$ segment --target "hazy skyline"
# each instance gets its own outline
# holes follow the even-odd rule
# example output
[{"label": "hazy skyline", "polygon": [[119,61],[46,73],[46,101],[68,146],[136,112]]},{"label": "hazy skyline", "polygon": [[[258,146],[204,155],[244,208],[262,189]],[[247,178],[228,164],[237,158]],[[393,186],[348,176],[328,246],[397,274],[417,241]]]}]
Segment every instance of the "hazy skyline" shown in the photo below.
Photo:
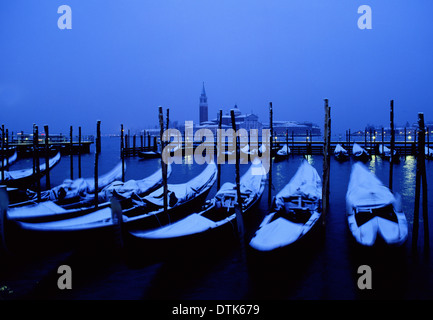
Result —
[{"label": "hazy skyline", "polygon": [[[210,119],[215,118],[219,108],[226,112],[236,104],[243,111],[258,114],[260,122],[269,123],[268,106],[272,100],[275,120],[311,121],[323,127],[324,116],[323,99],[328,97],[331,108],[333,133],[344,133],[346,129],[359,130],[368,124],[389,125],[389,100],[394,99],[396,125],[416,122],[418,112],[424,112],[427,122],[433,119],[433,93],[431,80],[433,73],[433,3],[428,1],[295,0],[291,1],[228,0],[94,1],[63,0],[59,1],[17,1],[7,0],[0,3],[0,105],[2,112],[1,122],[11,131],[22,130],[30,133],[33,123],[49,126],[52,133],[68,132],[70,125],[83,127],[84,133],[94,133],[97,120],[101,120],[102,133],[117,133],[123,123],[126,129],[137,130],[158,124],[158,106],[170,109],[170,120],[182,122],[189,119],[198,124],[200,92],[204,81],[208,100]],[[56,9],[65,4],[72,8],[72,30],[60,30],[56,24],[60,16]],[[358,29],[358,7],[365,4],[372,8],[372,30]]]}]

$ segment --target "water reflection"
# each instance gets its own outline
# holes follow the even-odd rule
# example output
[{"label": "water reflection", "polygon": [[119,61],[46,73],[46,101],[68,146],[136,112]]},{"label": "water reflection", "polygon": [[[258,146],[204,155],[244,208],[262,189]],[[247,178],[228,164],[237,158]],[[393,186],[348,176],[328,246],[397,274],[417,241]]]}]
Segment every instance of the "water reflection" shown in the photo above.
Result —
[{"label": "water reflection", "polygon": [[404,197],[414,197],[415,189],[416,167],[416,160],[414,156],[407,156],[403,166],[403,181],[401,181],[401,192]]}]

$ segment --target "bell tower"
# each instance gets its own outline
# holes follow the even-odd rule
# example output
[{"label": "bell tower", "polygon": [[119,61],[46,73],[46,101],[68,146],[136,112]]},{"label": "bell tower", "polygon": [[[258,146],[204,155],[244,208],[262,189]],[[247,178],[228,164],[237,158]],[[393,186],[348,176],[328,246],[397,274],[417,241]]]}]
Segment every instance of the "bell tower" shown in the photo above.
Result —
[{"label": "bell tower", "polygon": [[207,98],[205,90],[204,81],[203,83],[202,92],[200,96],[199,112],[199,116],[200,124],[201,124],[206,121],[208,121],[208,109]]}]

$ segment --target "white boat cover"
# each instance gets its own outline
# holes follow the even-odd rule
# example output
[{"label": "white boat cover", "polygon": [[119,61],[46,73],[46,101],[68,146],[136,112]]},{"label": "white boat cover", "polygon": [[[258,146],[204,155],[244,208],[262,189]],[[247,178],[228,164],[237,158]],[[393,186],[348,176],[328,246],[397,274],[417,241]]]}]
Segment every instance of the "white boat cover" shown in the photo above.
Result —
[{"label": "white boat cover", "polygon": [[[114,193],[117,193],[125,197],[132,196],[134,193],[138,195],[152,189],[161,183],[162,179],[161,169],[150,176],[139,181],[131,180],[125,183],[117,181],[113,182],[101,191],[98,196],[102,206],[109,204],[103,202],[108,202]],[[51,216],[53,217],[69,213],[82,211],[87,209],[88,207],[71,209],[65,209],[51,200],[47,200],[40,203],[35,203],[23,206],[11,207],[7,213],[10,220],[22,220],[32,218],[39,218]],[[81,199],[93,200],[95,195],[87,195]],[[138,189],[133,190],[133,186],[137,186]],[[171,172],[171,167],[169,164],[168,168],[170,168],[168,172]]]},{"label": "white boat cover", "polygon": [[353,149],[353,154],[355,155],[359,153],[359,154],[363,153],[367,153],[365,149],[360,146],[359,144],[355,143],[354,143],[353,147],[352,151]]},{"label": "white boat cover", "polygon": [[9,159],[4,158],[3,160],[3,164],[0,163],[0,168],[5,167],[9,164],[9,165],[16,161],[17,159],[17,151],[15,150],[14,154],[10,157],[9,158]]},{"label": "white boat cover", "polygon": [[284,198],[295,196],[302,196],[313,200],[322,198],[322,184],[321,179],[316,169],[312,166],[305,160],[303,160],[300,166],[295,174],[290,181],[276,196],[275,204],[277,208],[284,205]]},{"label": "white boat cover", "polygon": [[[77,217],[56,221],[40,223],[34,223],[20,222],[21,227],[28,230],[51,231],[77,231],[89,229],[108,227],[113,225],[111,209],[108,207]],[[210,188],[216,180],[217,167],[213,161],[197,176],[186,183],[182,184],[168,184],[169,209],[174,207],[170,205],[170,193],[177,199],[173,206],[177,206],[191,199],[204,188]],[[162,211],[163,203],[163,188],[161,187],[147,196],[143,197],[144,200],[153,203],[161,208],[154,211],[143,213],[142,215],[131,217],[123,216],[123,221],[125,222],[137,220],[147,216],[153,215]]]},{"label": "white boat cover", "polygon": [[[210,181],[216,179],[217,167],[214,162],[208,164],[204,170],[197,176],[185,183],[181,184],[168,184],[168,199],[175,197],[181,203],[185,202],[196,196],[196,194],[201,192],[202,188],[207,188]],[[158,206],[163,207],[163,203],[164,199],[163,194],[163,187],[161,187],[156,190],[150,194],[144,197],[144,200]]]},{"label": "white boat cover", "polygon": [[383,185],[379,179],[367,169],[367,167],[360,163],[355,163],[352,168],[346,198],[347,202],[356,206],[373,206],[384,205],[393,203],[395,199],[393,195],[387,187]]},{"label": "white boat cover", "polygon": [[277,151],[277,154],[282,156],[289,155],[290,153],[290,149],[288,145],[286,144],[282,146],[282,148]]},{"label": "white boat cover", "polygon": [[308,232],[320,217],[320,213],[315,210],[311,212],[311,216],[306,223],[296,223],[281,217],[271,221],[276,213],[284,204],[284,198],[300,196],[309,198],[316,201],[322,198],[322,185],[320,177],[315,169],[305,159],[303,161],[295,174],[288,184],[276,195],[275,211],[267,215],[263,220],[259,228],[250,242],[251,247],[261,251],[269,251],[286,246],[294,242]]},{"label": "white boat cover", "polygon": [[[395,197],[388,188],[384,186],[380,180],[363,165],[360,163],[355,163],[352,168],[348,189],[346,196],[346,202],[349,228],[358,243],[368,246],[374,245],[378,234],[383,238],[386,243],[398,245],[403,243],[406,240],[408,233],[407,221],[404,213],[399,211],[400,205]],[[371,210],[384,207],[389,205],[393,207],[397,218],[396,222],[380,216],[375,216]],[[372,215],[369,220],[359,226],[355,218],[356,214],[353,208],[360,208],[363,212]]]},{"label": "white boat cover", "polygon": [[[30,177],[33,175],[33,168],[28,168],[30,169],[25,169],[10,171],[6,171],[4,172],[5,176],[5,181],[8,181],[21,179],[25,178]],[[49,159],[49,168],[53,167],[55,165],[60,161],[61,157],[60,152],[58,152],[53,158]],[[46,169],[46,165],[44,160],[43,163],[39,167],[41,173],[45,171]]]},{"label": "white boat cover", "polygon": [[[134,230],[130,233],[137,237],[149,239],[163,239],[179,237],[197,234],[219,226],[234,219],[236,214],[223,218],[219,221],[214,221],[203,216],[201,211],[200,213],[194,213],[181,220],[166,226],[152,230]],[[262,164],[255,163],[257,164],[252,164],[248,171],[240,178],[240,185],[241,193],[246,193],[254,197],[254,195],[260,196],[263,191],[266,177],[265,171],[261,169],[262,175],[253,175],[253,168],[260,168]],[[221,187],[212,201],[216,201],[216,199],[220,198],[226,193],[232,194],[235,199],[237,194],[235,184],[226,182]]]},{"label": "white boat cover", "polygon": [[[62,184],[51,189],[46,191],[41,191],[41,200],[51,200],[53,201],[65,199],[72,198],[79,196],[84,196],[88,193],[95,193],[95,185],[94,178],[81,178],[73,180],[69,179],[65,179]],[[100,190],[108,185],[117,179],[120,179],[122,175],[122,163],[120,162],[110,171],[102,176],[98,177],[98,189]],[[27,194],[30,198],[37,199],[37,193],[28,189]]]},{"label": "white boat cover", "polygon": [[[140,180],[129,180],[125,182],[119,181],[115,181],[107,186],[100,192],[98,196],[100,201],[108,201],[115,195],[120,196],[124,198],[128,198],[134,195],[139,196],[147,192],[156,186],[162,184],[162,169],[160,169],[150,176],[144,179]],[[171,165],[167,165],[167,178],[171,175],[172,169]]]},{"label": "white boat cover", "polygon": [[334,152],[335,154],[340,153],[347,154],[347,150],[346,150],[339,144],[337,144],[336,149],[335,147]]}]

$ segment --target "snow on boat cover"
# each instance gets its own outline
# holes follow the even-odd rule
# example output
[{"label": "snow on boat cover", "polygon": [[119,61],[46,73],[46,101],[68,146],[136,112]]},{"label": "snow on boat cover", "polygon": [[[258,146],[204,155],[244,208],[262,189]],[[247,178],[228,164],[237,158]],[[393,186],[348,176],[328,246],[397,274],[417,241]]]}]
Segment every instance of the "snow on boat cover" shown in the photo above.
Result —
[{"label": "snow on boat cover", "polygon": [[282,146],[282,148],[277,151],[277,155],[283,156],[291,154],[290,153],[290,149],[288,145],[286,144]]},{"label": "snow on boat cover", "polygon": [[[7,213],[9,219],[14,220],[39,219],[41,218],[65,216],[87,210],[92,209],[87,207],[72,209],[66,209],[50,200],[37,203],[24,206],[20,206],[9,208]],[[129,196],[135,193],[138,195],[144,193],[149,190],[149,191],[155,187],[161,185],[162,181],[162,170],[158,169],[154,174],[139,181],[131,180],[125,183],[116,181],[105,187],[99,194],[99,201],[108,203],[103,203],[99,206],[108,206],[111,197],[115,192],[124,196]],[[168,169],[168,173],[171,172],[171,167],[169,164]],[[89,198],[94,198],[94,195],[89,195]],[[138,186],[134,190],[133,186]]]},{"label": "snow on boat cover", "polygon": [[359,154],[367,152],[366,151],[366,150],[362,148],[359,144],[355,143],[354,143],[353,147],[352,151],[353,149],[353,154],[358,154],[359,152]]},{"label": "snow on boat cover", "polygon": [[[269,251],[286,246],[296,241],[308,232],[320,217],[319,203],[322,197],[322,183],[320,177],[315,168],[310,165],[306,160],[303,160],[297,171],[290,181],[276,196],[273,211],[265,217],[255,235],[250,242],[250,246],[259,251]],[[286,200],[296,198],[301,206],[295,207],[290,206],[288,209],[295,210],[301,209],[303,213],[309,211],[310,215],[306,221],[302,222],[298,222],[288,219],[283,216],[276,216],[277,213],[285,210],[285,205],[289,203]],[[273,220],[274,216],[278,218]]]},{"label": "snow on boat cover", "polygon": [[[85,196],[86,193],[95,193],[95,185],[94,178],[80,178],[73,180],[69,179],[65,179],[62,184],[55,187],[49,190],[41,192],[41,200],[50,200],[54,201],[72,198],[79,196]],[[119,163],[110,171],[102,176],[98,177],[98,188],[99,190],[105,187],[117,179],[120,179],[122,175],[122,165],[123,164]],[[38,193],[27,189],[27,194],[30,199],[36,199]]]},{"label": "snow on boat cover", "polygon": [[9,165],[16,161],[17,159],[17,151],[15,150],[14,154],[7,159],[8,158],[3,159],[3,164],[0,163],[0,168],[5,167],[9,164]]},{"label": "snow on boat cover", "polygon": [[400,205],[399,201],[386,186],[384,186],[380,180],[363,165],[360,163],[355,163],[352,168],[346,198],[347,214],[349,227],[356,240],[361,244],[368,246],[373,246],[379,234],[387,244],[400,245],[407,239],[408,231],[407,221],[405,215],[400,209]]},{"label": "snow on boat cover", "polygon": [[[33,174],[33,168],[28,168],[30,169],[25,169],[10,171],[6,171],[4,172],[5,176],[5,181],[14,181],[31,177]],[[51,168],[59,162],[61,158],[60,152],[58,152],[53,158],[49,159],[49,168]],[[44,162],[38,167],[40,168],[40,172],[43,173],[46,169],[46,163]]]},{"label": "snow on boat cover", "polygon": [[[111,207],[107,207],[78,217],[57,221],[37,223],[18,222],[23,229],[43,231],[77,231],[104,228],[109,227],[113,225]],[[190,200],[205,189],[207,190],[216,182],[217,170],[216,164],[212,162],[197,176],[186,183],[182,184],[168,184],[168,194],[169,204],[168,209],[178,206]],[[123,222],[126,223],[146,218],[157,214],[163,212],[163,188],[161,187],[143,198],[139,198],[139,203],[136,208],[143,207],[143,214],[128,217],[125,209],[123,212]],[[146,210],[145,203],[151,203],[156,205],[157,209],[153,211]],[[176,197],[176,202],[172,207],[170,204],[170,195]]]},{"label": "snow on boat cover", "polygon": [[[237,196],[236,185],[229,182],[225,182],[212,200],[210,206],[200,213],[194,213],[172,224],[151,230],[133,230],[129,232],[136,237],[144,239],[165,239],[183,237],[202,233],[231,222],[237,218],[235,213],[226,216],[221,216],[221,219],[215,221],[205,216],[206,211],[215,209],[215,202],[223,200],[225,195],[232,195],[234,199]],[[252,200],[260,199],[263,192],[266,178],[266,172],[262,166],[261,162],[257,162],[252,164],[246,173],[240,178],[240,186],[241,194],[248,195],[247,199],[244,199],[243,206],[247,207]],[[221,203],[223,210],[228,210],[224,203]]]},{"label": "snow on boat cover", "polygon": [[346,150],[339,144],[338,143],[334,150],[335,155],[336,154],[340,153],[348,155],[346,154],[348,154],[347,151],[348,150]]}]

